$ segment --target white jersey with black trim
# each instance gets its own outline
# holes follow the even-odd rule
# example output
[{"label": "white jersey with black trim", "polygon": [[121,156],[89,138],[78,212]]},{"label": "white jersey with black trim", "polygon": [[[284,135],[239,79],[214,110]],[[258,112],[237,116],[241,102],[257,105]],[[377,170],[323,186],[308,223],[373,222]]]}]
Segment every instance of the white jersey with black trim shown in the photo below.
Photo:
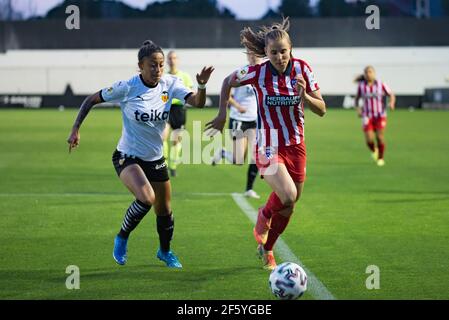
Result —
[{"label": "white jersey with black trim", "polygon": [[150,87],[145,84],[141,75],[137,75],[128,80],[115,82],[111,87],[105,88],[100,91],[101,98],[106,102],[116,102],[120,104],[123,122],[122,134],[117,146],[117,150],[131,156],[134,156],[146,161],[152,161],[159,160],[163,155],[163,145],[162,134],[169,116],[172,99],[176,98],[180,100],[185,100],[193,92],[183,84],[179,78],[169,75],[163,75],[158,84],[154,87]]},{"label": "white jersey with black trim", "polygon": [[230,109],[230,118],[240,121],[251,122],[257,120],[257,101],[255,92],[252,85],[247,85],[239,87],[233,89],[233,97],[235,101],[247,110],[243,113],[239,112],[235,107],[231,105]]}]

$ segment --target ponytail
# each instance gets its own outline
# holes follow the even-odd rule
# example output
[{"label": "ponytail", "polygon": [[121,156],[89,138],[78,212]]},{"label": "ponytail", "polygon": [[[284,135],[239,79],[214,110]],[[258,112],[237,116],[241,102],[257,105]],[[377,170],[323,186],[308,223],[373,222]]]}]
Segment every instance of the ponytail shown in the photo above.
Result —
[{"label": "ponytail", "polygon": [[161,47],[154,43],[153,41],[149,40],[145,40],[140,48],[138,52],[138,59],[139,63],[146,57],[150,57],[153,53],[158,52],[164,55],[164,54]]},{"label": "ponytail", "polygon": [[365,77],[365,75],[363,74],[361,74],[357,76],[354,80],[354,82],[358,83],[362,82],[366,80]]},{"label": "ponytail", "polygon": [[290,26],[289,17],[283,19],[281,23],[276,23],[269,26],[261,26],[257,32],[253,30],[249,27],[245,27],[240,33],[241,44],[246,47],[247,53],[254,54],[254,55],[262,58],[266,56],[265,52],[265,48],[269,40],[278,40],[286,38],[291,46],[292,44],[288,32]]}]

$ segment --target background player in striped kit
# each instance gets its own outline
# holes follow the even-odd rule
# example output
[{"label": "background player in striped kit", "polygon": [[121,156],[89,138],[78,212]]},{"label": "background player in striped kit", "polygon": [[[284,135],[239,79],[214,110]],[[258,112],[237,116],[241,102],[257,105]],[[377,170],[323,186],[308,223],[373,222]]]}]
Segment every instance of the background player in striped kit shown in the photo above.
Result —
[{"label": "background player in striped kit", "polygon": [[[395,104],[396,100],[395,96],[388,86],[383,82],[377,79],[375,71],[372,66],[367,66],[364,70],[364,74],[356,78],[358,85],[357,94],[355,100],[355,104],[358,115],[362,118],[362,124],[365,135],[365,139],[368,146],[372,153],[372,157],[379,167],[385,165],[384,157],[385,147],[384,132],[387,122],[387,114],[384,101],[385,97],[389,97],[389,106],[391,110],[395,110]],[[363,107],[359,107],[359,99],[363,99]],[[375,144],[375,138],[377,141],[377,148]]]},{"label": "background player in striped kit", "polygon": [[138,51],[138,66],[141,73],[128,80],[116,82],[111,86],[89,96],[83,102],[68,139],[69,151],[79,145],[80,137],[79,130],[83,121],[93,106],[104,101],[120,103],[123,122],[122,135],[112,157],[112,161],[118,176],[135,198],[127,210],[121,228],[114,241],[113,259],[122,266],[127,260],[127,242],[130,234],[153,206],[157,219],[157,230],[160,242],[157,258],[165,262],[168,267],[181,268],[182,266],[175,254],[169,249],[174,230],[174,221],[170,203],[171,199],[171,186],[163,153],[162,133],[165,127],[171,106],[171,100],[175,98],[182,99],[194,106],[203,107],[206,99],[206,92],[205,87],[214,67],[205,67],[196,77],[199,90],[195,93],[184,85],[181,80],[173,76],[163,74],[164,66],[164,54],[161,48],[151,41],[146,40]]},{"label": "background player in striped kit", "polygon": [[[182,148],[181,140],[182,136],[182,132],[185,128],[187,111],[183,101],[178,99],[173,99],[172,103],[172,107],[170,110],[169,119],[163,134],[164,146],[164,157],[168,159],[168,163],[170,174],[172,177],[176,176],[176,171]],[[169,67],[168,74],[173,75],[181,79],[185,86],[189,88],[193,88],[193,83],[189,74],[178,69],[178,64],[179,62],[178,57],[175,51],[170,51],[167,56],[167,63]],[[167,141],[170,133],[170,128],[172,129],[170,138],[171,144],[170,149]]]},{"label": "background player in striped kit", "polygon": [[[243,165],[247,157],[248,149],[251,153],[251,159],[248,167],[246,189],[244,195],[247,197],[259,199],[260,197],[253,189],[254,182],[258,173],[258,169],[252,157],[255,141],[257,122],[257,101],[253,87],[249,85],[234,88],[233,94],[229,99],[230,114],[229,123],[229,127],[233,141],[233,150],[229,151],[224,149],[218,151],[212,160],[212,166],[224,158],[232,164]],[[249,65],[255,65],[261,63],[262,59],[252,54],[247,54]]]},{"label": "background player in striped kit", "polygon": [[256,163],[265,180],[273,190],[265,206],[260,208],[256,225],[253,232],[258,245],[258,251],[263,261],[264,268],[272,270],[276,265],[273,253],[273,246],[280,235],[285,229],[294,210],[295,204],[301,196],[305,179],[306,150],[304,140],[304,102],[308,105],[312,111],[320,116],[325,116],[326,106],[311,68],[305,61],[292,57],[292,43],[288,34],[289,24],[288,19],[284,19],[282,23],[262,27],[256,32],[249,28],[244,28],[241,32],[241,41],[248,51],[260,57],[266,57],[270,60],[256,66],[248,66],[230,74],[223,82],[220,98],[220,108],[217,117],[205,125],[207,130],[211,130],[211,135],[216,130],[222,130],[226,120],[226,110],[231,88],[249,84],[253,85],[256,90],[258,106]]}]

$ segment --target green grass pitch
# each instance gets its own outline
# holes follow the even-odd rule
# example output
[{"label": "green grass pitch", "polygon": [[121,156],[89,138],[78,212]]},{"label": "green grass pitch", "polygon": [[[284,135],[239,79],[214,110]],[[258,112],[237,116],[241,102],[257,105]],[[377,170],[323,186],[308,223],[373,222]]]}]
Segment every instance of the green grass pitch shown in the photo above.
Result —
[{"label": "green grass pitch", "polygon": [[[81,128],[81,146],[69,156],[66,140],[77,110],[60,112],[51,110],[7,110],[0,113],[0,299],[273,299],[267,285],[269,273],[263,270],[256,256],[251,223],[228,193],[244,191],[247,167],[198,165],[180,165],[177,178],[172,179],[173,195],[172,206],[177,221],[173,247],[184,265],[182,270],[167,269],[155,256],[158,244],[154,214],[149,214],[130,238],[127,266],[117,266],[112,258],[113,239],[120,227],[124,212],[133,198],[119,181],[111,164],[111,156],[121,132],[120,111],[94,109]],[[387,131],[386,167],[379,168],[372,161],[363,140],[360,122],[354,112],[331,109],[323,119],[306,112],[306,137],[308,153],[306,188],[283,238],[293,251],[337,299],[449,299],[449,266],[449,112],[398,111],[390,113]],[[65,288],[66,268],[69,264],[80,267],[80,290],[69,290]],[[369,290],[365,287],[366,267],[374,264],[380,268],[380,290]],[[193,120],[202,120],[202,126],[215,115],[216,109],[188,110],[189,131]],[[254,208],[262,205],[270,192],[263,180],[257,179],[255,187],[263,199],[249,201]],[[302,299],[314,299],[309,292]]]}]

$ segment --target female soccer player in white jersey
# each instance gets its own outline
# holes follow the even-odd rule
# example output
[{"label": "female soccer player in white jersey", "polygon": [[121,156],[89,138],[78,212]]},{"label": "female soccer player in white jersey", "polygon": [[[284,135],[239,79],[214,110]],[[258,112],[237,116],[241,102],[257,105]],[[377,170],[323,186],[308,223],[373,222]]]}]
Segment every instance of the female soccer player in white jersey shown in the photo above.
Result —
[{"label": "female soccer player in white jersey", "polygon": [[[248,149],[252,150],[255,142],[257,114],[257,99],[253,87],[249,85],[234,88],[232,96],[229,98],[230,108],[229,127],[233,141],[233,152],[223,149],[215,155],[212,161],[213,165],[223,158],[236,165],[243,165],[246,158]],[[248,167],[246,189],[244,196],[257,199],[261,197],[252,189],[258,173],[258,169],[252,158]],[[250,66],[258,64],[262,62],[261,58],[254,55],[248,52],[247,57]]]},{"label": "female soccer player in white jersey", "polygon": [[295,204],[301,196],[305,179],[306,157],[306,150],[304,140],[304,104],[308,105],[313,112],[320,116],[324,115],[326,111],[326,106],[311,68],[305,61],[292,57],[292,43],[288,34],[289,20],[284,18],[283,23],[261,28],[256,32],[249,28],[244,28],[241,33],[241,41],[248,51],[260,57],[267,57],[269,60],[261,64],[245,67],[229,75],[223,82],[220,99],[220,108],[217,117],[205,125],[209,131],[222,130],[226,120],[226,109],[231,88],[249,84],[255,87],[258,104],[256,163],[264,179],[273,190],[265,206],[259,209],[258,219],[253,232],[258,245],[258,251],[263,260],[264,268],[272,270],[276,265],[273,253],[273,246],[280,235],[285,229],[294,210]]},{"label": "female soccer player in white jersey", "polygon": [[[369,149],[371,150],[373,159],[376,161],[378,166],[382,166],[385,165],[384,157],[385,147],[384,132],[387,122],[387,114],[384,101],[385,97],[389,96],[389,106],[391,110],[395,110],[395,104],[396,100],[395,96],[388,86],[383,82],[377,79],[375,71],[372,66],[367,66],[364,70],[364,74],[360,76],[355,80],[358,82],[358,88],[355,102],[355,106],[358,114],[362,119],[362,125],[365,135],[365,139]],[[363,98],[363,108],[359,107],[359,100]],[[377,148],[375,145],[374,139],[376,138],[377,142]]]},{"label": "female soccer player in white jersey", "polygon": [[79,145],[80,137],[79,129],[83,121],[93,106],[102,102],[113,102],[120,103],[123,121],[122,135],[112,157],[112,162],[121,181],[128,188],[135,198],[127,210],[120,230],[114,240],[113,258],[119,265],[124,265],[127,260],[127,242],[129,236],[153,205],[157,219],[157,230],[160,242],[157,258],[165,262],[168,267],[181,268],[182,266],[175,254],[170,249],[170,242],[172,238],[174,229],[174,220],[170,204],[171,198],[171,187],[163,153],[162,133],[168,119],[172,99],[176,98],[187,102],[193,106],[204,107],[206,95],[206,86],[214,67],[204,67],[196,77],[198,84],[198,90],[195,94],[176,77],[163,74],[164,66],[164,54],[161,48],[151,41],[146,40],[138,51],[138,66],[141,73],[128,80],[120,81],[86,98],[81,107],[68,139],[69,151]]}]

